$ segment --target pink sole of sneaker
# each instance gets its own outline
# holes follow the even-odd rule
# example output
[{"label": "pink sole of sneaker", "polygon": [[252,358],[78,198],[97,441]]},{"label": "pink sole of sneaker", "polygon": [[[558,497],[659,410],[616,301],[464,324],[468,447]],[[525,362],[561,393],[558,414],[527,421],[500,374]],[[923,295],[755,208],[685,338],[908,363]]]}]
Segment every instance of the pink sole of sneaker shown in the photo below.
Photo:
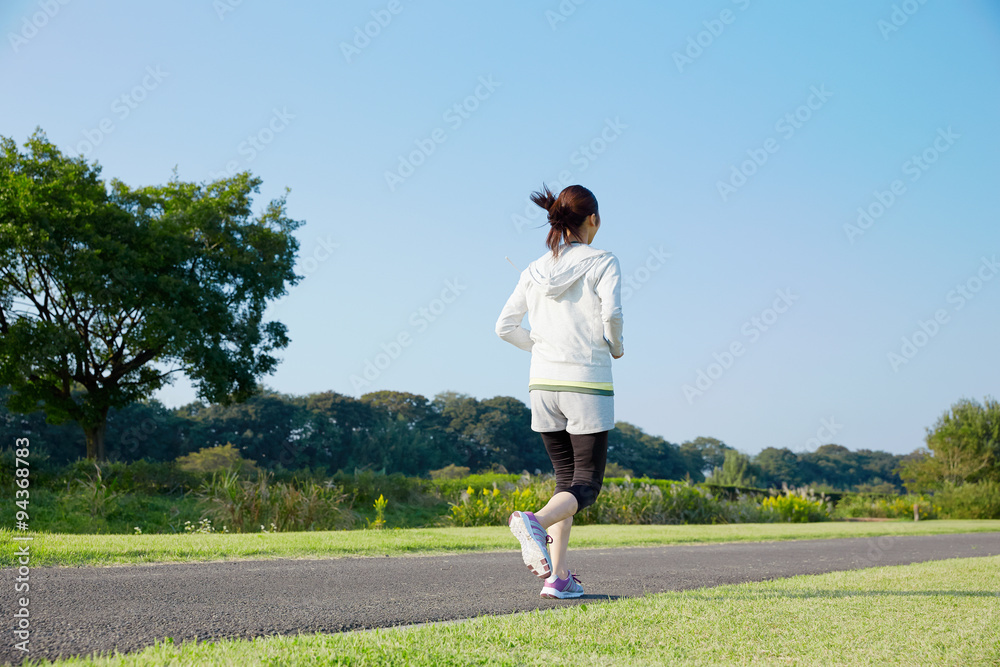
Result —
[{"label": "pink sole of sneaker", "polygon": [[524,563],[535,576],[544,579],[549,577],[551,573],[551,565],[546,553],[534,540],[528,527],[523,519],[519,516],[510,521],[510,528],[512,533],[520,542],[522,549],[522,558]]}]

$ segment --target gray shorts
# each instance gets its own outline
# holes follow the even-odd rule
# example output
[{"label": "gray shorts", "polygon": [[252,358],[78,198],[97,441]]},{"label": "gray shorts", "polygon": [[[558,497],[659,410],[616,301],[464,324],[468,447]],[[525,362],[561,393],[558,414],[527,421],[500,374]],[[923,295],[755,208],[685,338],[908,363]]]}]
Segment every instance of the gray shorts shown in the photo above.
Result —
[{"label": "gray shorts", "polygon": [[538,432],[551,432],[565,430],[571,434],[587,434],[608,431],[614,428],[614,397],[565,391],[535,390],[530,390],[531,430]]}]

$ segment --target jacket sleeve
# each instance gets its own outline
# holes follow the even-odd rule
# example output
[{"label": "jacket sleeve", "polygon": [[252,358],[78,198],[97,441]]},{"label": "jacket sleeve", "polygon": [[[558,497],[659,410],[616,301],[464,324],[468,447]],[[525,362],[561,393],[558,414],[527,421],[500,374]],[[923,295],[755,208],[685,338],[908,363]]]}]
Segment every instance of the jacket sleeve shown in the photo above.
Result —
[{"label": "jacket sleeve", "polygon": [[530,353],[534,342],[530,337],[529,331],[521,326],[524,317],[528,310],[527,305],[525,281],[523,275],[506,303],[495,326],[495,331],[500,338]]},{"label": "jacket sleeve", "polygon": [[622,279],[619,261],[616,257],[612,256],[603,273],[598,279],[596,286],[596,290],[601,301],[601,313],[604,329],[604,336],[609,345],[612,355],[616,357],[624,355],[623,338],[623,323],[621,293],[621,285]]}]

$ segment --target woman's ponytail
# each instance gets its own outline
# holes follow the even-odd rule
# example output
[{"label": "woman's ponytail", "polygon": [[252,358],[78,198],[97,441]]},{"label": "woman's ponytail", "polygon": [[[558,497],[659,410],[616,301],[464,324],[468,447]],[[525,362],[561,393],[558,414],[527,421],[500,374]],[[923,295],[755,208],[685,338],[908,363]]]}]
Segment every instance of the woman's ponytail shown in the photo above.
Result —
[{"label": "woman's ponytail", "polygon": [[557,200],[555,196],[544,183],[543,188],[540,192],[536,191],[531,194],[531,201],[537,205],[550,212]]},{"label": "woman's ponytail", "polygon": [[548,212],[548,221],[551,227],[546,240],[547,247],[558,257],[560,245],[572,238],[582,240],[579,233],[581,226],[588,216],[599,212],[596,198],[590,190],[580,185],[571,185],[562,190],[557,198],[543,183],[543,190],[531,193],[531,201]]}]

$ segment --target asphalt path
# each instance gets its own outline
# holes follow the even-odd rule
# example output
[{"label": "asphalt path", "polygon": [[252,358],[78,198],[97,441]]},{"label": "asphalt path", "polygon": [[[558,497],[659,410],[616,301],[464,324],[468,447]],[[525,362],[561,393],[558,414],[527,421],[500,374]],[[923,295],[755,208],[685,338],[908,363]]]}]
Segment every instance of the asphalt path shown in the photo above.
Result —
[{"label": "asphalt path", "polygon": [[[629,548],[570,550],[570,567],[580,578],[587,594],[574,601],[540,599],[541,582],[522,564],[515,540],[510,552],[436,556],[380,558],[290,559],[96,567],[30,568],[30,658],[68,656],[98,652],[139,650],[169,636],[176,642],[193,639],[243,638],[303,632],[335,632],[505,614],[670,591],[886,565],[896,565],[950,558],[1000,555],[1000,533],[957,534]],[[5,568],[0,608],[7,627],[13,628],[15,569]],[[12,632],[4,632],[0,660],[18,664],[26,655],[13,647]]]}]

